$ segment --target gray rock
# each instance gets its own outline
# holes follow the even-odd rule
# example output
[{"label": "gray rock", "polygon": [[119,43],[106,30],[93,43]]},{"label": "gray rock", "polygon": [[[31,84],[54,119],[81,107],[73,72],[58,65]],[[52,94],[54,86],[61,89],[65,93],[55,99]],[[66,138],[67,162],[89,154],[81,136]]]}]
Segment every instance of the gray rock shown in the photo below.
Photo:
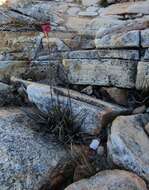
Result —
[{"label": "gray rock", "polygon": [[100,91],[102,94],[102,91],[104,95],[105,91],[109,96],[110,98],[114,100],[117,104],[121,105],[125,105],[126,106],[128,102],[128,91],[127,89],[123,89],[112,87],[107,87],[109,88],[105,87],[102,87]]},{"label": "gray rock", "polygon": [[93,59],[110,58],[118,58],[132,60],[139,60],[139,51],[137,50],[117,50],[102,49],[98,50],[85,50],[71,51],[64,54],[63,57],[66,59]]},{"label": "gray rock", "polygon": [[19,76],[26,71],[27,67],[27,61],[21,60],[23,61],[19,60],[17,61],[9,60],[7,61],[0,61],[0,78],[1,80],[7,76],[13,76],[11,75],[18,76]]},{"label": "gray rock", "polygon": [[10,92],[11,89],[10,86],[4,83],[0,82],[0,93],[4,93],[5,94],[9,92]]},{"label": "gray rock", "polygon": [[86,9],[87,12],[91,12],[89,11],[94,12],[95,12],[99,10],[99,7],[97,6],[90,6]]},{"label": "gray rock", "polygon": [[[97,48],[116,48],[123,47],[121,48],[128,47],[139,47],[139,31],[135,30],[134,31],[122,32],[118,32],[114,33],[112,32],[108,34],[106,34],[106,28],[104,32],[104,29],[101,33],[101,31],[98,32],[96,37],[95,42]],[[105,36],[104,34],[105,31]]]},{"label": "gray rock", "polygon": [[147,30],[142,30],[141,33],[141,43],[142,47],[146,47],[145,48],[149,47],[149,29],[145,29]]},{"label": "gray rock", "polygon": [[135,79],[137,66],[136,62],[126,60],[112,59],[99,59],[101,60],[95,59],[91,59],[93,60],[87,59],[63,59],[63,64],[66,70],[68,78],[70,83],[75,84],[97,85],[102,86],[114,86],[126,88],[133,88],[135,85]]},{"label": "gray rock", "polygon": [[106,170],[96,174],[96,175],[88,179],[85,179],[74,183],[66,188],[65,190],[98,190],[120,190],[147,190],[147,188],[145,182],[140,178],[136,175],[132,173],[126,171],[120,170]]},{"label": "gray rock", "polygon": [[46,39],[48,38],[43,38],[42,42],[44,47],[46,47],[50,48],[50,52],[54,51],[52,50],[54,47],[54,50],[59,51],[69,51],[69,47],[66,46],[63,41],[58,38],[53,38],[49,37],[51,38]]},{"label": "gray rock", "polygon": [[[148,0],[145,1],[141,1],[131,2],[126,1],[125,3],[117,3],[110,6],[109,6],[102,11],[102,15],[118,15],[122,14],[120,15],[127,14],[147,14],[148,16],[149,10],[148,4],[149,2]],[[124,2],[124,0],[118,0],[115,2]]]},{"label": "gray rock", "polygon": [[[99,100],[96,101],[96,99],[89,97],[91,96],[84,95],[74,91],[61,88],[54,88],[54,93],[53,90],[48,85],[36,84],[32,84],[27,87],[27,93],[30,101],[37,105],[40,110],[46,113],[48,113],[52,107],[53,105],[57,104],[57,100],[61,106],[66,107],[66,106],[71,109],[74,115],[78,115],[81,120],[81,130],[88,133],[93,134],[98,134],[105,123],[116,116],[120,114],[128,112],[125,108],[118,106]],[[110,117],[108,118],[110,119],[106,118],[106,121],[104,121],[106,116]],[[110,113],[106,110],[110,110],[111,112]]]},{"label": "gray rock", "polygon": [[149,48],[145,50],[145,54],[144,55],[143,60],[149,60]]},{"label": "gray rock", "polygon": [[147,91],[149,90],[149,62],[142,62],[144,61],[138,63],[137,71],[136,86],[137,89]]},{"label": "gray rock", "polygon": [[0,189],[3,190],[15,190],[13,189],[20,190],[18,189],[24,190],[28,190],[32,189],[37,190],[45,183],[46,183],[48,179],[50,174],[52,173],[52,169],[67,155],[66,151],[57,143],[53,140],[51,136],[44,133],[42,131],[37,125],[25,115],[25,113],[16,108],[6,108],[4,109],[0,109]]},{"label": "gray rock", "polygon": [[149,139],[143,128],[149,121],[149,114],[139,114],[141,115],[123,116],[118,117],[112,122],[111,132],[109,136],[108,143],[107,142],[108,149],[108,153],[111,158],[115,164],[119,166],[127,169],[132,171],[136,173],[147,181],[149,182],[149,148],[148,143],[149,145]]},{"label": "gray rock", "polygon": [[82,5],[84,6],[88,6],[86,7],[90,6],[95,5],[99,3],[99,0],[82,0]]},{"label": "gray rock", "polygon": [[83,34],[90,35],[91,35],[95,37],[97,32],[101,30],[103,28],[108,28],[106,29],[110,28],[109,29],[112,27],[117,26],[121,25],[120,26],[124,24],[123,21],[116,19],[118,18],[108,17],[96,17],[98,18],[91,19],[89,23],[86,25],[85,26],[82,31],[82,36]]}]

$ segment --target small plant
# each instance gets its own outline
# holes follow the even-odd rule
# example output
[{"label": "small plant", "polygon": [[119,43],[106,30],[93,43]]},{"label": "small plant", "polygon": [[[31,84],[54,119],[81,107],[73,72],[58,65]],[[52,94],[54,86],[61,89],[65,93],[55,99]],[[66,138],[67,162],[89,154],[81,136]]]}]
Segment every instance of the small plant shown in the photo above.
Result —
[{"label": "small plant", "polygon": [[71,108],[68,106],[62,106],[60,104],[54,105],[48,115],[48,120],[47,120],[49,131],[57,137],[59,141],[65,144],[81,143],[81,126],[82,122],[80,117],[79,119],[79,114],[75,115],[72,112]]},{"label": "small plant", "polygon": [[85,133],[81,132],[81,126],[84,119],[84,118],[81,113],[76,114],[72,113],[71,105],[68,104],[64,106],[57,102],[58,103],[53,103],[52,107],[49,112],[48,114],[45,114],[36,109],[37,110],[32,113],[24,109],[22,110],[26,112],[28,116],[34,120],[38,125],[42,125],[42,129],[43,128],[48,132],[56,137],[61,143],[65,145],[76,144],[82,144],[83,142],[83,136],[86,135]]}]

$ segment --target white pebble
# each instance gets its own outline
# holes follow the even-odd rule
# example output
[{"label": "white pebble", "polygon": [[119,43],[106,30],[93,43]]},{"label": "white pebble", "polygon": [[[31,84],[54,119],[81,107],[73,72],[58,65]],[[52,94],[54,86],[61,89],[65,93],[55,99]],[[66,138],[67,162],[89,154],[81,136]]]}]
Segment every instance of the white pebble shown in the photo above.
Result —
[{"label": "white pebble", "polygon": [[100,141],[96,139],[92,140],[92,141],[89,147],[94,150],[98,150],[97,149],[100,143]]}]

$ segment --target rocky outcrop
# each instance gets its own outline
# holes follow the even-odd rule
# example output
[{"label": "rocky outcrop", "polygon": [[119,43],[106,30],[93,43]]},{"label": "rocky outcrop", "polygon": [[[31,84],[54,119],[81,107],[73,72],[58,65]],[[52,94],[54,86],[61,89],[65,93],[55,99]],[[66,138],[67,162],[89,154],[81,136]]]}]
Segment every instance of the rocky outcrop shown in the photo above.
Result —
[{"label": "rocky outcrop", "polygon": [[[139,67],[137,76],[137,62],[146,62],[149,60],[148,53],[149,44],[148,43],[148,23],[149,19],[148,15],[148,1],[139,1],[133,2],[117,3],[118,1],[107,2],[107,4],[114,3],[114,4],[107,7],[101,7],[101,1],[46,1],[38,2],[40,1],[13,1],[13,3],[8,1],[1,11],[0,26],[2,29],[0,36],[4,48],[0,50],[3,55],[4,60],[9,57],[9,60],[19,60],[23,59],[25,62],[23,66],[19,66],[21,62],[17,63],[18,67],[14,69],[19,71],[0,74],[0,78],[3,78],[3,75],[23,75],[24,78],[33,78],[36,80],[40,80],[48,77],[49,69],[54,68],[55,78],[58,76],[60,80],[56,80],[56,83],[61,81],[62,77],[58,75],[63,72],[58,67],[67,60],[69,66],[65,69],[68,72],[69,82],[73,84],[82,84],[114,86],[125,88],[138,88],[142,90],[148,89],[148,84],[144,86],[141,81]],[[51,31],[48,38],[43,35],[42,30],[42,25],[47,21],[51,23]],[[86,67],[90,67],[92,78],[89,78],[86,71]],[[70,65],[79,65],[80,69],[75,69]],[[14,31],[20,32],[15,35]],[[113,72],[117,70],[119,72]],[[138,87],[138,83],[141,85]]]},{"label": "rocky outcrop", "polygon": [[132,173],[126,171],[120,170],[108,170],[100,172],[99,173],[89,179],[85,179],[77,182],[67,187],[65,190],[76,190],[80,189],[89,190],[96,190],[96,189],[100,190],[107,189],[112,190],[114,189],[119,190],[123,189],[124,190],[130,190],[134,189],[141,190],[147,190],[147,188],[143,180],[136,175]]},{"label": "rocky outcrop", "polygon": [[43,184],[49,181],[49,176],[56,165],[62,160],[64,160],[64,156],[68,156],[65,150],[57,143],[55,141],[51,136],[45,133],[41,129],[39,133],[39,126],[35,125],[35,123],[27,117],[25,113],[16,108],[1,108],[0,111],[0,185],[0,189],[5,190],[9,188],[11,190],[28,189],[32,189],[36,190],[40,188]]},{"label": "rocky outcrop", "polygon": [[[0,108],[0,189],[35,190],[51,188],[51,182],[59,186],[65,177],[60,169],[56,168],[58,175],[54,175],[54,180],[49,177],[53,174],[53,169],[62,160],[67,162],[68,155],[64,149],[42,128],[29,118],[19,108],[2,108],[2,106],[15,105],[20,101],[27,105],[34,104],[42,111],[45,119],[54,105],[68,108],[78,120],[80,127],[79,135],[75,134],[76,139],[80,137],[84,144],[76,146],[82,154],[75,162],[76,166],[72,175],[66,175],[73,180],[79,180],[87,176],[96,175],[89,179],[85,179],[68,186],[67,190],[83,189],[92,190],[98,189],[121,190],[147,190],[145,182],[149,183],[149,126],[149,112],[148,108],[149,102],[148,94],[149,86],[149,0],[144,1],[108,0],[7,0],[0,9]],[[114,170],[116,168],[124,170]],[[74,90],[67,89],[69,87]],[[127,116],[129,114],[137,114]]]},{"label": "rocky outcrop", "polygon": [[145,124],[146,126],[149,121],[149,115],[147,114],[139,114],[141,115],[126,116],[122,116],[118,117],[113,121],[110,134],[109,137],[108,143],[107,143],[109,155],[112,159],[115,164],[119,166],[132,171],[143,177],[146,181],[149,181],[149,146],[148,148],[149,139],[147,135],[144,130]]}]

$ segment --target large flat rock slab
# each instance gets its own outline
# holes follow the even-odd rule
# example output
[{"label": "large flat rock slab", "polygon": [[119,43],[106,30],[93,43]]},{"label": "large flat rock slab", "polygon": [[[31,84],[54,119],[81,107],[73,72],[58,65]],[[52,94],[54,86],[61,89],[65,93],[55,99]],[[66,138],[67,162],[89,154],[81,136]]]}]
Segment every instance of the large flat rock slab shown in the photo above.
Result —
[{"label": "large flat rock slab", "polygon": [[139,190],[147,190],[147,188],[144,181],[136,175],[132,173],[126,171],[120,170],[106,170],[96,174],[96,175],[88,179],[85,179],[72,184],[73,185],[68,186],[65,190],[105,190],[130,190],[134,189]]},{"label": "large flat rock slab", "polygon": [[[98,32],[97,37],[95,40],[95,43],[97,48],[118,48],[122,47],[124,48],[139,47],[140,44],[139,43],[140,38],[139,33],[139,31],[135,30],[131,31],[126,31],[119,33],[113,33],[101,36],[100,34],[100,37]],[[105,31],[106,33],[106,30]]]},{"label": "large flat rock slab", "polygon": [[106,49],[101,49],[97,50],[84,50],[72,51],[65,53],[64,53],[63,57],[66,59],[98,59],[100,60],[102,58],[117,58],[129,60],[139,60],[139,51],[137,50],[131,50],[127,49],[129,50],[123,49],[112,49],[114,50]]},{"label": "large flat rock slab", "polygon": [[113,105],[114,104],[107,103],[103,101],[94,99],[76,92],[70,90],[70,91],[64,89],[58,88],[55,89],[51,91],[51,90],[50,86],[46,85],[37,84],[33,83],[35,84],[30,84],[27,88],[27,93],[30,101],[37,105],[40,110],[46,112],[44,113],[48,113],[54,105],[57,105],[57,101],[62,107],[67,107],[72,110],[72,111],[74,115],[78,115],[81,120],[81,130],[88,133],[93,134],[99,134],[103,126],[109,121],[111,122],[111,119],[114,119],[117,115],[129,112],[125,108]]},{"label": "large flat rock slab", "polygon": [[148,183],[149,181],[149,138],[147,134],[144,129],[145,127],[149,122],[149,114],[139,114],[141,115],[123,116],[118,117],[113,121],[112,126],[107,145],[108,145],[108,151],[109,155],[112,159],[115,164],[128,170],[130,170],[136,173],[140,176],[144,178]]},{"label": "large flat rock slab", "polygon": [[22,190],[28,190],[32,189],[37,190],[45,183],[46,183],[54,167],[62,160],[64,160],[64,158],[67,154],[63,147],[62,147],[49,135],[44,133],[31,119],[27,117],[25,113],[21,111],[17,108],[8,108],[2,109],[1,107],[0,112],[0,189],[5,190],[9,189],[12,190],[16,189],[17,190],[21,189]]},{"label": "large flat rock slab", "polygon": [[135,80],[137,65],[135,61],[122,60],[116,59],[100,59],[102,60],[94,59],[63,59],[63,64],[66,70],[68,77],[69,82],[73,84],[86,84],[104,86],[114,86],[126,88],[133,88],[135,85]]},{"label": "large flat rock slab", "polygon": [[114,4],[108,7],[102,11],[101,15],[115,15],[130,14],[149,14],[149,6],[148,8],[149,1],[147,0],[146,1],[130,2],[120,3]]}]

